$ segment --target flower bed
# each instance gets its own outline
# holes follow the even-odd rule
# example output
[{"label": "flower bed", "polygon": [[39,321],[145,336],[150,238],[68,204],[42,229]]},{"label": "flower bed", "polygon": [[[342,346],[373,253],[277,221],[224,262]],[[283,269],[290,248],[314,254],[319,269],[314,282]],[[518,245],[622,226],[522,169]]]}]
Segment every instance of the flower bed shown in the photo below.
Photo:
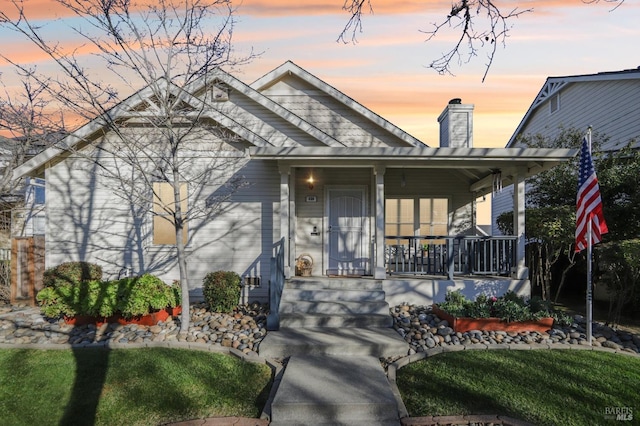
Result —
[{"label": "flower bed", "polygon": [[84,315],[68,316],[64,316],[64,320],[66,324],[78,326],[90,324],[94,324],[99,327],[105,324],[112,324],[112,323],[124,325],[133,324],[148,326],[156,325],[160,322],[164,322],[171,316],[178,316],[181,312],[181,306],[164,309],[144,315],[127,318],[121,315],[115,315],[108,317],[100,317]]},{"label": "flower bed", "polygon": [[432,312],[440,318],[446,320],[456,332],[464,332],[472,330],[489,331],[506,331],[511,332],[532,331],[545,332],[552,328],[555,320],[554,316],[558,317],[552,310],[549,303],[536,297],[528,299],[519,296],[512,292],[508,292],[500,297],[480,295],[473,301],[467,300],[459,290],[448,292],[443,303],[439,305],[433,305]]},{"label": "flower bed", "polygon": [[499,318],[481,318],[455,317],[441,310],[437,305],[433,305],[432,312],[440,318],[447,321],[454,331],[463,333],[471,330],[490,331],[498,331],[515,332],[532,331],[545,332],[552,328],[554,320],[552,317],[547,317],[537,320],[531,320],[507,322]]},{"label": "flower bed", "polygon": [[102,281],[102,271],[98,266],[82,262],[69,262],[45,271],[44,288],[36,295],[43,314],[49,318],[64,318],[67,323],[80,325],[89,323],[102,324],[106,322],[129,323],[152,325],[162,320],[166,320],[170,314],[175,315],[170,311],[181,303],[181,290],[179,284],[167,285],[158,277],[149,274],[109,281]]}]

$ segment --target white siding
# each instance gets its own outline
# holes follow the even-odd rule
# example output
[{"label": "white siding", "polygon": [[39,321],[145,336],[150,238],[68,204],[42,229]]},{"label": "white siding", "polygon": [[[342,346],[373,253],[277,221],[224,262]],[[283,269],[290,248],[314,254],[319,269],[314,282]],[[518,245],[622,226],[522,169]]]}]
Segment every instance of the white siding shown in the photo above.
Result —
[{"label": "white siding", "polygon": [[[562,128],[584,129],[585,133],[590,125],[595,132],[609,138],[608,142],[602,145],[603,150],[617,149],[635,139],[636,146],[640,146],[640,78],[625,80],[604,80],[572,83],[562,88],[559,92],[560,97],[559,109],[551,114],[549,105],[552,97],[548,98],[533,111],[521,131],[522,135],[542,135],[553,139],[558,136]],[[504,212],[513,210],[512,198],[513,186],[507,186],[499,195],[492,197],[492,235],[500,235],[496,222],[497,217]]]},{"label": "white siding", "polygon": [[145,217],[136,207],[125,204],[102,180],[92,164],[82,159],[67,159],[46,171],[47,193],[46,266],[50,267],[64,262],[81,260],[99,263],[104,269],[105,278],[117,278],[120,271],[129,268],[135,271],[144,270],[143,254],[146,242],[149,236],[142,225]]},{"label": "white siding", "polygon": [[224,102],[217,104],[219,110],[237,122],[260,136],[274,146],[294,146],[299,145],[306,146],[323,145],[319,141],[308,133],[295,126],[282,117],[278,115],[244,95],[240,93],[233,91],[228,102]]},{"label": "white siding", "polygon": [[360,147],[367,146],[407,146],[407,143],[401,140],[335,99],[305,82],[293,77],[284,78],[264,91],[263,93],[270,98],[340,142],[348,146]]},{"label": "white siding", "polygon": [[[229,200],[223,204],[220,213],[207,222],[202,224],[193,242],[193,253],[189,259],[190,287],[195,288],[201,287],[202,280],[207,273],[217,270],[233,270],[242,276],[257,277],[261,278],[261,288],[251,289],[248,296],[251,301],[257,299],[268,300],[268,287],[270,276],[270,260],[274,252],[274,246],[280,235],[279,217],[280,213],[279,173],[275,162],[251,160],[237,171],[237,175],[242,176],[247,185],[235,192]],[[215,193],[215,187],[210,190]]]},{"label": "white siding", "polygon": [[[152,244],[151,205],[137,205],[124,199],[116,181],[106,178],[93,163],[83,158],[69,158],[47,169],[46,177],[48,194],[47,211],[46,259],[47,267],[73,260],[82,260],[101,264],[106,279],[116,278],[126,270],[136,275],[146,272],[156,274],[168,283],[179,278],[174,247],[168,246],[156,246]],[[231,270],[241,275],[261,278],[261,287],[247,289],[246,300],[268,299],[269,268],[274,246],[279,232],[279,199],[279,173],[275,163],[240,158],[232,160],[221,173],[241,177],[245,185],[236,191],[220,205],[213,217],[206,219],[197,219],[189,222],[189,241],[187,245],[189,276],[189,286],[197,294],[205,274],[217,270]],[[189,199],[190,209],[199,201],[219,199],[228,189],[213,175],[210,183],[202,188],[190,188],[190,193],[196,192],[198,199]],[[199,170],[199,162],[209,162],[212,158],[199,157],[192,159],[192,170]],[[109,167],[114,163],[103,157],[102,165]]]},{"label": "white siding", "polygon": [[550,98],[541,104],[530,117],[521,133],[531,135],[540,134],[553,138],[559,134],[561,127],[583,129],[586,134],[587,127],[592,126],[593,130],[610,138],[608,143],[601,148],[606,150],[621,147],[634,138],[640,144],[640,79],[634,80],[616,80],[573,83],[561,89],[560,94],[560,107],[555,113],[550,113],[549,104]]}]

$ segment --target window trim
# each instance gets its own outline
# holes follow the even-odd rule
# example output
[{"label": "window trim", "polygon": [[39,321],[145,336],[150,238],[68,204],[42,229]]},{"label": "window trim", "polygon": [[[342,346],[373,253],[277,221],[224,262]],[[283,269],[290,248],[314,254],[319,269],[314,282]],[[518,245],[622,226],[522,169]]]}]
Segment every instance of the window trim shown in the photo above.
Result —
[{"label": "window trim", "polygon": [[557,94],[552,95],[549,101],[549,110],[550,114],[553,114],[560,110],[561,106],[561,104],[560,93],[555,93]]}]

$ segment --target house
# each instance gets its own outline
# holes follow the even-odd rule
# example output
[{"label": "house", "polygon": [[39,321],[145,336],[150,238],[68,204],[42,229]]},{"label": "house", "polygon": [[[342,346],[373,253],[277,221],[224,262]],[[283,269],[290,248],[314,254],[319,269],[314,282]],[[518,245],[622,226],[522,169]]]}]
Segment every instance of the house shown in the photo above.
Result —
[{"label": "house", "polygon": [[[506,148],[472,148],[472,107],[454,98],[440,117],[442,139],[439,147],[430,147],[292,62],[285,63],[249,85],[218,68],[202,82],[175,92],[182,99],[186,111],[197,103],[200,113],[189,120],[215,122],[222,130],[201,132],[194,141],[190,168],[196,170],[201,162],[225,158],[230,160],[197,189],[185,182],[189,205],[219,197],[215,216],[188,222],[186,241],[190,290],[198,297],[204,275],[215,270],[234,270],[244,278],[246,299],[267,301],[275,290],[281,291],[282,280],[299,274],[314,277],[359,277],[383,283],[388,303],[407,301],[426,303],[443,298],[448,288],[462,288],[470,292],[529,291],[524,259],[524,179],[576,155],[573,150]],[[95,146],[116,141],[97,119],[16,169],[15,176],[45,179],[46,192],[46,267],[79,259],[102,265],[106,277],[151,272],[170,282],[178,277],[173,243],[155,219],[162,214],[118,195],[101,170],[122,173],[119,162],[104,157],[100,167],[88,157],[105,154]],[[475,198],[491,191],[497,169],[508,183],[516,183],[515,204],[518,208],[515,237],[475,236]],[[155,112],[153,93],[146,87],[109,112],[110,118],[119,123],[142,123]],[[226,182],[240,180],[245,183],[221,198]],[[121,129],[148,137],[149,130],[141,125]],[[152,185],[140,179],[131,179],[131,185]]]},{"label": "house", "polygon": [[[510,139],[506,148],[520,147],[519,138],[525,135],[539,135],[552,139],[558,136],[562,128],[567,129],[573,128],[586,130],[591,126],[598,134],[610,138],[601,144],[601,149],[606,151],[617,150],[633,140],[636,146],[640,146],[640,67],[633,69],[602,73],[547,78],[545,82]],[[505,186],[501,192],[492,198],[492,235],[500,235],[495,219],[503,212],[512,210],[512,201],[513,187]]]},{"label": "house", "polygon": [[7,289],[8,301],[14,303],[33,300],[36,289],[41,286],[44,263],[40,253],[44,254],[43,239],[45,221],[44,212],[44,181],[38,178],[28,178],[16,181],[11,181],[14,164],[23,160],[31,158],[44,150],[48,140],[53,140],[54,134],[31,142],[23,137],[7,138],[0,136],[0,174],[3,190],[0,194],[0,288]]}]

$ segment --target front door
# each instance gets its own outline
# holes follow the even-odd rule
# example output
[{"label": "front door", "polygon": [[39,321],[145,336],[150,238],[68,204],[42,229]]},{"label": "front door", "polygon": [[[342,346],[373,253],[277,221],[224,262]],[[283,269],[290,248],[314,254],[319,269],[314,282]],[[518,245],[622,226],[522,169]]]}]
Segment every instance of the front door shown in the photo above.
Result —
[{"label": "front door", "polygon": [[363,275],[369,272],[369,251],[367,241],[367,229],[365,193],[365,188],[329,188],[328,193],[328,204],[327,208],[328,214],[328,263],[327,274],[332,275]]}]

